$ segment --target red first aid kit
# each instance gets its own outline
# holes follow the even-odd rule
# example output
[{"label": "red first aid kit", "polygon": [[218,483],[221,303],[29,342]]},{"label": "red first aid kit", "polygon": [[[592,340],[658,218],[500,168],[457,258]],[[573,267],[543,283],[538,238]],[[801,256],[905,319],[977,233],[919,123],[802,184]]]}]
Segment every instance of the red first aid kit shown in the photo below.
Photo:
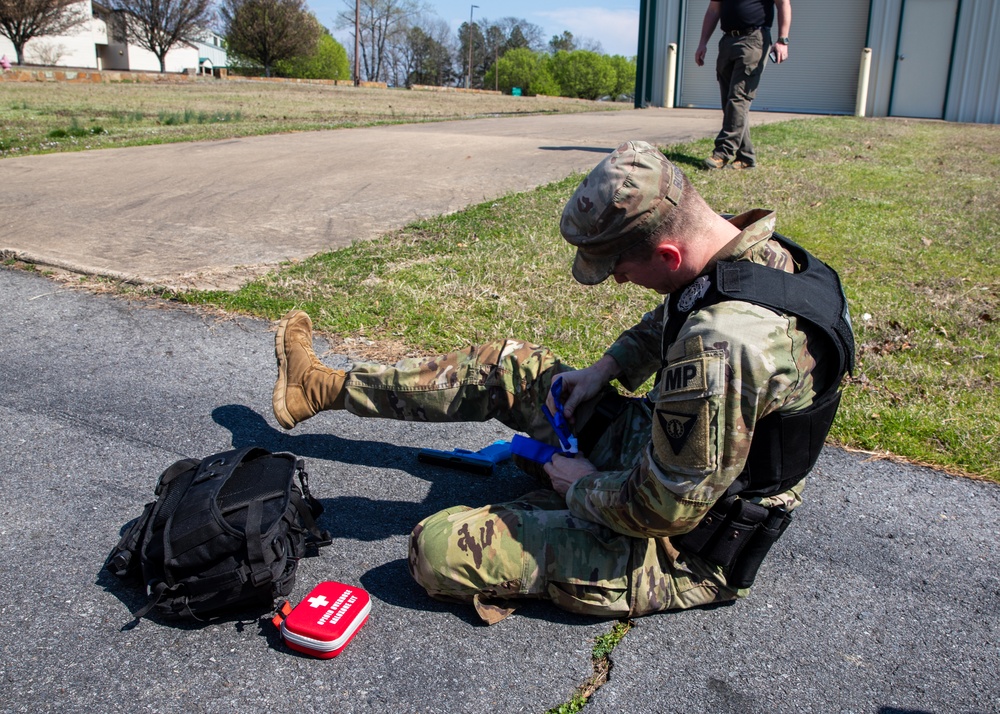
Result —
[{"label": "red first aid kit", "polygon": [[272,621],[278,626],[285,643],[292,649],[319,658],[328,659],[338,655],[367,620],[371,607],[369,594],[360,588],[333,581],[326,581],[318,585],[293,609],[287,601]]}]

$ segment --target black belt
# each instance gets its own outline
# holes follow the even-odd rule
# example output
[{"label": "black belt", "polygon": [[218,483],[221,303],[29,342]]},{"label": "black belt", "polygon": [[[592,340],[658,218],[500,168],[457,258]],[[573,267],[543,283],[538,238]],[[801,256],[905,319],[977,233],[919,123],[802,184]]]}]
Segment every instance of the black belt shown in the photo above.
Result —
[{"label": "black belt", "polygon": [[761,29],[761,26],[755,26],[746,28],[726,31],[724,31],[724,34],[733,37],[738,37],[745,36],[749,35],[758,30]]}]

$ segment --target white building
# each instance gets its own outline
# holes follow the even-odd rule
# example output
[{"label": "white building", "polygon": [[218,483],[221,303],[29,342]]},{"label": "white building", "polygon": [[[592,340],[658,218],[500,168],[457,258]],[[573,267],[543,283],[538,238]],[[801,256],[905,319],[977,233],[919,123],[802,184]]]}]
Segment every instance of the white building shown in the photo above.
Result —
[{"label": "white building", "polygon": [[[839,114],[852,114],[860,107],[865,115],[934,118],[961,122],[1000,123],[1000,0],[792,0],[792,20],[789,62],[767,67],[752,109]],[[694,57],[708,0],[640,0],[640,25],[636,105],[718,108],[720,101],[714,68],[719,32],[714,33],[703,68],[695,65]],[[670,82],[670,58],[676,56],[674,81]],[[867,76],[861,71],[867,62]]]},{"label": "white building", "polygon": [[[38,37],[29,41],[24,47],[25,62],[30,64],[91,69],[160,71],[159,61],[153,53],[127,41],[124,21],[120,14],[92,0],[81,0],[77,7],[90,19],[63,35]],[[202,36],[177,45],[166,55],[166,72],[198,71],[208,73],[228,65],[222,37],[211,31],[205,31]],[[13,62],[16,56],[14,46],[6,37],[0,36],[0,55],[5,54]]]}]

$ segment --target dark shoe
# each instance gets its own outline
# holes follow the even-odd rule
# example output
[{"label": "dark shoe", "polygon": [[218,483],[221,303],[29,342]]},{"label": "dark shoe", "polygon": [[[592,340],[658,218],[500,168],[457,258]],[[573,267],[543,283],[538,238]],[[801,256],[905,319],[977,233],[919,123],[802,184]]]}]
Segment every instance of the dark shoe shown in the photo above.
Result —
[{"label": "dark shoe", "polygon": [[755,164],[746,162],[742,160],[736,160],[729,164],[726,168],[737,170],[750,170],[755,168]]},{"label": "dark shoe", "polygon": [[272,404],[274,415],[281,426],[288,429],[324,410],[344,408],[343,386],[346,376],[345,372],[332,369],[322,364],[312,349],[312,326],[310,317],[303,311],[290,311],[279,323],[275,339],[275,353],[278,369],[278,376],[272,393]]},{"label": "dark shoe", "polygon": [[703,160],[703,167],[707,169],[720,169],[725,167],[727,163],[726,159],[713,155]]}]

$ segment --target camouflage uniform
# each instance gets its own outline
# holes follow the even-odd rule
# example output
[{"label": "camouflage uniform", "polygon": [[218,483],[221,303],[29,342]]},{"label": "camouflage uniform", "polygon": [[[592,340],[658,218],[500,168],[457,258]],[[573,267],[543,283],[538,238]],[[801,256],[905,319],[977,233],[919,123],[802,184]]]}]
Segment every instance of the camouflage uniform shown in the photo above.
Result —
[{"label": "camouflage uniform", "polygon": [[[572,612],[615,617],[634,616],[737,598],[748,592],[728,587],[721,569],[675,549],[669,537],[691,530],[742,471],[757,420],[777,410],[797,410],[809,405],[814,397],[812,373],[816,365],[797,320],[745,302],[728,301],[692,312],[668,352],[658,388],[644,399],[633,399],[597,442],[580,446],[599,471],[576,482],[564,499],[551,490],[532,492],[517,501],[475,509],[457,506],[426,518],[412,532],[409,561],[412,575],[433,597],[472,602],[485,621],[495,622],[511,611],[511,598],[546,598]],[[345,407],[354,414],[422,421],[474,421],[494,418],[535,438],[555,444],[554,435],[539,411],[554,376],[569,369],[545,348],[509,340],[431,359],[404,360],[394,366],[358,364],[347,375]],[[621,367],[620,383],[633,390],[661,368],[661,343],[666,302],[624,333],[607,351]],[[791,272],[794,268],[786,251],[770,238],[775,224],[772,212],[752,211],[731,220],[743,232],[717,259],[751,261]],[[795,508],[801,501],[802,481],[787,492],[758,502]],[[583,432],[599,398],[578,408],[576,429]]]}]

